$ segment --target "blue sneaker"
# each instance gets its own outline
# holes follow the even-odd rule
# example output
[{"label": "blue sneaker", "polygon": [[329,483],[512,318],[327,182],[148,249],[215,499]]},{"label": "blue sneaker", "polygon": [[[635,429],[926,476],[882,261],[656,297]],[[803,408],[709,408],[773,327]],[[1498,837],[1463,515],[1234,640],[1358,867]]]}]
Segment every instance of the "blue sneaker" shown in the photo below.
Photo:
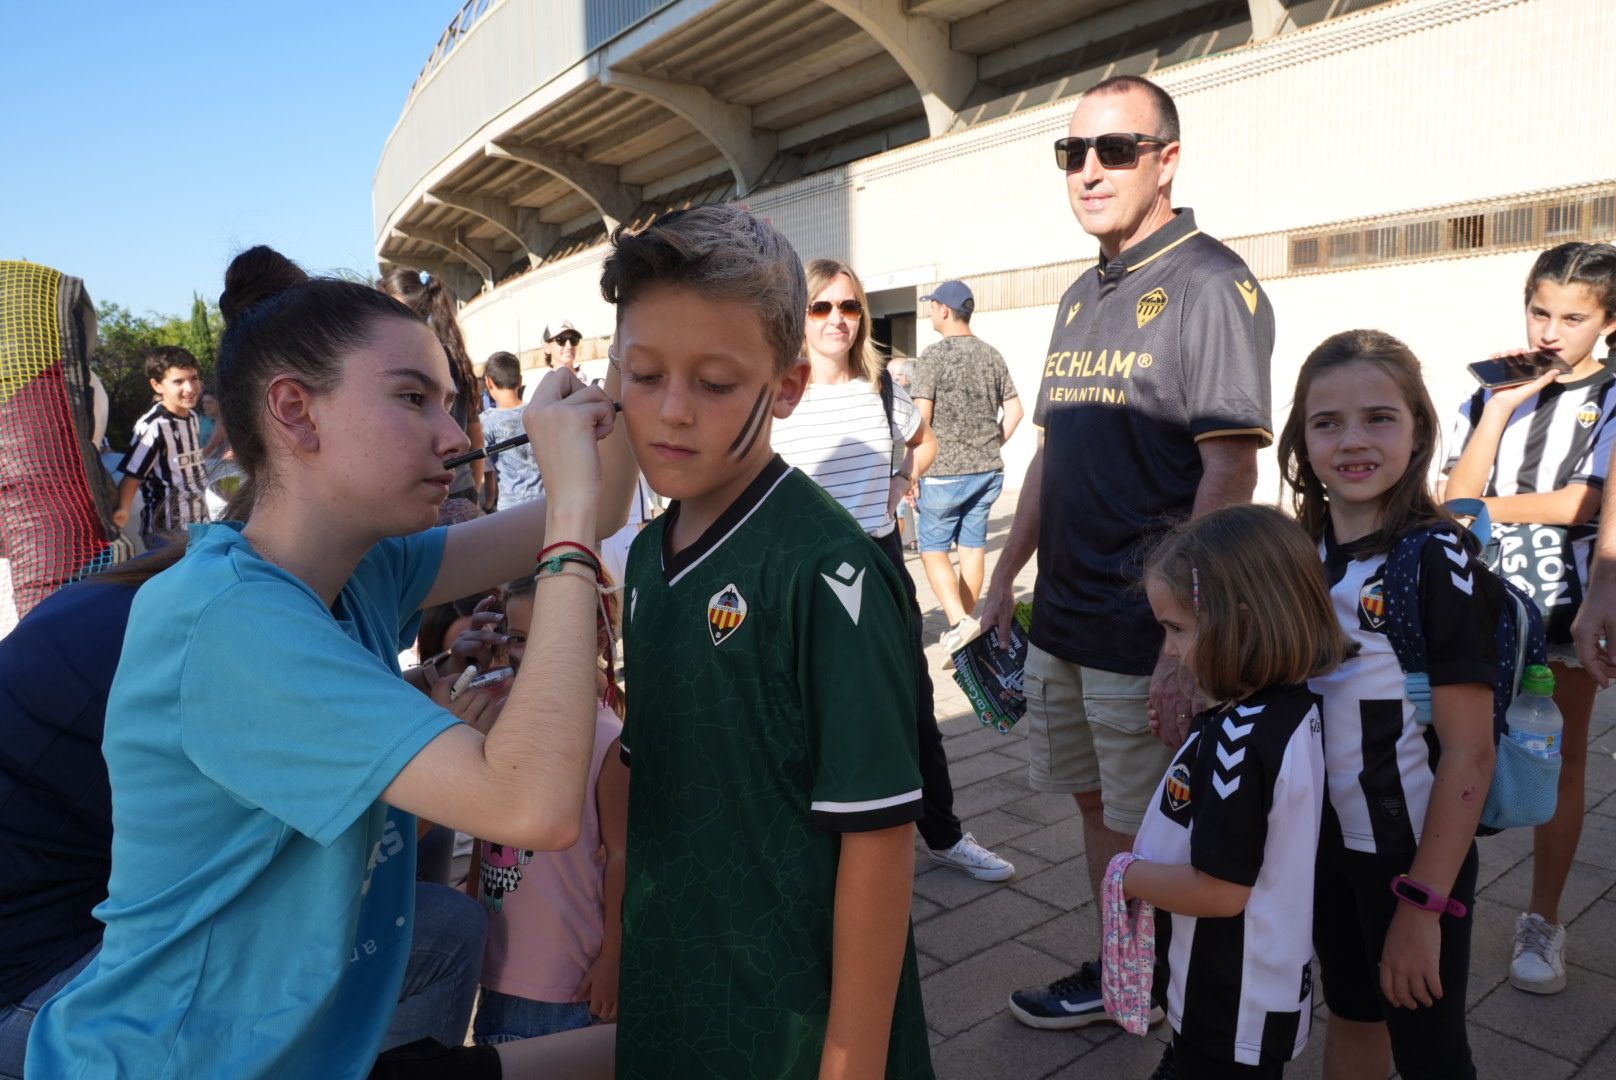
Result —
[{"label": "blue sneaker", "polygon": [[[1085,962],[1076,972],[1056,980],[1047,987],[1033,987],[1014,992],[1009,999],[1010,1010],[1015,1018],[1026,1026],[1042,1029],[1072,1029],[1098,1022],[1111,1022],[1112,1018],[1104,1009],[1099,968],[1094,962]],[[1162,1009],[1152,1008],[1150,1022],[1155,1023],[1162,1018]]]}]

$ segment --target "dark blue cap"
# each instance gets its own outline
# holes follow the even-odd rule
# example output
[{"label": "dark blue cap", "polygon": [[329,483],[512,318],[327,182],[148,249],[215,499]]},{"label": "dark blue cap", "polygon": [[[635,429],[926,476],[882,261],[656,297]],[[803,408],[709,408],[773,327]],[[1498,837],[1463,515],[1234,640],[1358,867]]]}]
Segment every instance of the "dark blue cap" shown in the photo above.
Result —
[{"label": "dark blue cap", "polygon": [[918,298],[923,301],[934,300],[954,310],[969,313],[974,311],[975,302],[971,289],[961,282],[954,279],[940,284],[929,294]]}]

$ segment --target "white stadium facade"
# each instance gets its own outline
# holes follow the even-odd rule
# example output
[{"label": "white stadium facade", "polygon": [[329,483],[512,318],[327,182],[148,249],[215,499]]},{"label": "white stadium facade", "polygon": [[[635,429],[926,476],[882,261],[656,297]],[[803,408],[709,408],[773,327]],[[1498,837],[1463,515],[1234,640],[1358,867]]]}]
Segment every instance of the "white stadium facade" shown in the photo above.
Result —
[{"label": "white stadium facade", "polygon": [[[1603,0],[469,0],[431,52],[382,151],[372,190],[378,263],[434,273],[456,291],[473,360],[505,348],[536,366],[544,329],[569,318],[598,357],[614,325],[597,283],[609,229],[697,203],[740,201],[781,228],[802,256],[846,259],[870,289],[877,338],[910,356],[934,339],[917,298],[939,280],[962,278],[978,297],[973,329],[1003,352],[1027,401],[1036,393],[1059,295],[1098,251],[1074,220],[1052,150],[1082,90],[1110,74],[1145,74],[1174,95],[1182,117],[1183,150],[1174,203],[1195,209],[1201,227],[1242,253],[1268,291],[1275,310],[1274,422],[1283,422],[1298,363],[1327,334],[1359,325],[1387,329],[1414,346],[1445,416],[1471,390],[1464,363],[1524,343],[1521,284],[1537,250],[1567,240],[1616,238],[1616,141],[1609,126],[1609,73],[1616,54],[1616,3]],[[1037,434],[1026,424],[1007,449],[1009,486],[1016,486]],[[1270,450],[1258,498],[1278,497]]]}]

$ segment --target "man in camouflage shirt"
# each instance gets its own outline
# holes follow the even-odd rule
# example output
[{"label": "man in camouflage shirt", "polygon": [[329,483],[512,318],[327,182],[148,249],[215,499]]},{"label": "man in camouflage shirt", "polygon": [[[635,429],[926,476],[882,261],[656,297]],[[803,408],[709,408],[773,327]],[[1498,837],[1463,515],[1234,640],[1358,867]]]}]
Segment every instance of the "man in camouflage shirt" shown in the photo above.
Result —
[{"label": "man in camouflage shirt", "polygon": [[[936,434],[939,451],[920,488],[918,543],[927,577],[950,625],[940,641],[949,653],[976,636],[980,626],[973,616],[984,578],[987,519],[1002,487],[1004,465],[1001,452],[1024,413],[1004,359],[997,350],[973,334],[969,324],[976,304],[970,289],[959,281],[946,281],[927,296],[933,328],[944,337],[923,351],[911,376],[910,395]],[[958,543],[959,569],[957,575],[949,558],[949,545]]]}]

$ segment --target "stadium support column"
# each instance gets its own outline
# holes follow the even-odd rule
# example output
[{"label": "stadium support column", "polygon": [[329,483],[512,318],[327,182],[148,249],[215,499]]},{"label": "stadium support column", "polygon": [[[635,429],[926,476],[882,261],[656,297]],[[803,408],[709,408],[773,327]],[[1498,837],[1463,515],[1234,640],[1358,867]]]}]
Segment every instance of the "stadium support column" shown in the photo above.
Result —
[{"label": "stadium support column", "polygon": [[537,211],[530,208],[516,207],[502,199],[468,193],[443,190],[436,190],[426,194],[423,201],[429,205],[435,204],[453,207],[475,215],[489,221],[517,242],[531,266],[537,265],[559,237],[559,227],[541,222]]},{"label": "stadium support column", "polygon": [[1247,0],[1252,24],[1252,41],[1263,41],[1296,27],[1281,0]]},{"label": "stadium support column", "polygon": [[[403,228],[395,226],[392,230],[394,238],[414,240],[432,245],[453,255],[461,265],[445,260],[438,260],[416,255],[390,257],[390,261],[429,272],[449,285],[460,299],[467,300],[477,295],[485,282],[492,286],[492,269],[485,274],[479,266],[470,262],[467,257],[456,252],[449,246],[454,238],[454,231],[415,227]],[[471,265],[476,272],[468,271],[465,265]],[[479,261],[481,267],[487,267],[486,262]]]},{"label": "stadium support column", "polygon": [[953,50],[947,23],[909,13],[904,0],[822,0],[826,5],[855,23],[897,61],[921,95],[931,136],[947,132],[977,83],[977,63],[974,57]]},{"label": "stadium support column", "polygon": [[709,139],[727,161],[736,180],[737,194],[745,195],[755,187],[772,159],[777,143],[776,133],[754,129],[751,108],[724,101],[705,88],[694,84],[677,82],[603,67],[599,75],[601,86],[624,90],[657,102],[689,123]]},{"label": "stadium support column", "polygon": [[484,147],[485,156],[517,161],[549,173],[571,186],[593,204],[604,220],[608,231],[624,221],[631,219],[643,198],[638,187],[621,183],[618,168],[590,163],[580,155],[548,147],[524,146],[513,143],[488,142]]}]

